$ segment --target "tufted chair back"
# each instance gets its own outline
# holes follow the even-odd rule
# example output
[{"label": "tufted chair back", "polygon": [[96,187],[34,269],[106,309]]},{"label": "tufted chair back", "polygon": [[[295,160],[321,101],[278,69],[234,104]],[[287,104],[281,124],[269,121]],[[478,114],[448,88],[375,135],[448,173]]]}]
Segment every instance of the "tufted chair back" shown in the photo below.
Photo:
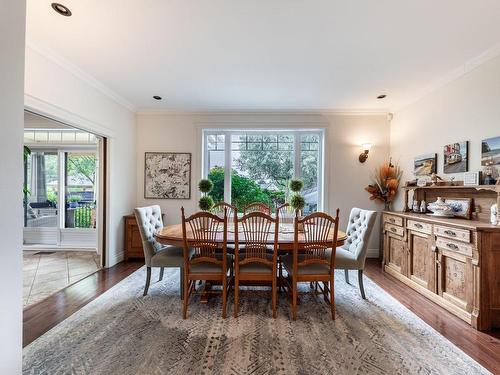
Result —
[{"label": "tufted chair back", "polygon": [[137,208],[134,211],[137,222],[139,227],[142,240],[146,266],[151,266],[151,259],[156,252],[162,248],[162,245],[155,240],[154,236],[163,226],[161,211],[160,205],[154,205],[152,206]]},{"label": "tufted chair back", "polygon": [[365,210],[358,208],[352,208],[347,229],[347,238],[342,248],[354,254],[357,260],[362,263],[361,266],[363,266],[367,253],[369,240],[375,221],[377,213],[376,211]]}]

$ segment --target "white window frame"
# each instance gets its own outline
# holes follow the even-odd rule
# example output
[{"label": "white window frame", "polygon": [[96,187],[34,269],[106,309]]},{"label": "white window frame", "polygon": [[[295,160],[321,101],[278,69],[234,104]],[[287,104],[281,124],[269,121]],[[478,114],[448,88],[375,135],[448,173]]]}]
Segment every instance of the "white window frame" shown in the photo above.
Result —
[{"label": "white window frame", "polygon": [[202,170],[201,178],[207,178],[209,170],[208,162],[209,164],[207,141],[209,135],[224,135],[224,201],[231,204],[231,172],[232,164],[231,135],[242,135],[251,133],[256,134],[277,133],[286,135],[290,135],[294,137],[294,177],[301,178],[301,167],[300,163],[301,151],[301,144],[300,139],[302,135],[319,135],[318,154],[319,154],[318,163],[318,179],[317,183],[318,195],[318,211],[322,211],[325,209],[324,200],[324,180],[325,182],[324,159],[325,155],[324,150],[324,129],[275,128],[267,129],[245,129],[242,128],[238,129],[202,129]]}]

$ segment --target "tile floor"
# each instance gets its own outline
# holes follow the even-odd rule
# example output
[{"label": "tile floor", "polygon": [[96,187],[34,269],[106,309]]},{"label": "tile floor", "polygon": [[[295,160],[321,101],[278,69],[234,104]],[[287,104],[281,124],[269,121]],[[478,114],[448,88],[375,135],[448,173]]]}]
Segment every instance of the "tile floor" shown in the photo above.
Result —
[{"label": "tile floor", "polygon": [[42,300],[57,291],[93,273],[99,269],[99,257],[97,253],[86,251],[59,251],[53,252],[27,251],[23,251],[23,306],[26,307]]}]

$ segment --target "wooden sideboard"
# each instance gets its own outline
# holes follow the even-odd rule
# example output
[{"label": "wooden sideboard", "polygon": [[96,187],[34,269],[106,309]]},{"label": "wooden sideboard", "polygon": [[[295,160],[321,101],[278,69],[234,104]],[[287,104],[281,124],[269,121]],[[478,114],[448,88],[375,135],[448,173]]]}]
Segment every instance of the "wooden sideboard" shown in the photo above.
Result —
[{"label": "wooden sideboard", "polygon": [[125,228],[125,237],[124,241],[125,251],[124,257],[126,261],[131,258],[139,258],[144,259],[144,254],[142,244],[142,240],[140,234],[139,228],[134,214],[129,214],[131,215],[124,216]]},{"label": "wooden sideboard", "polygon": [[500,226],[495,226],[484,221],[432,217],[427,215],[408,212],[394,212],[384,211],[383,216],[383,225],[384,243],[383,262],[384,270],[388,273],[470,324],[475,328],[481,330],[488,330],[494,327],[500,327]]}]

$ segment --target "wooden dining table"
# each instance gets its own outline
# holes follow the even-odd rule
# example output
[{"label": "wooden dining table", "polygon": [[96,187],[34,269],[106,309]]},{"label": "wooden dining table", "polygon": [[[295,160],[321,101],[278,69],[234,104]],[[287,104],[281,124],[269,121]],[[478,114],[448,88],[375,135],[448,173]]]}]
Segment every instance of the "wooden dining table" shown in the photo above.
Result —
[{"label": "wooden dining table", "polygon": [[[169,245],[183,247],[183,241],[182,224],[176,224],[163,227],[156,235],[156,239],[160,244]],[[278,239],[278,250],[283,252],[292,250],[294,245],[294,229],[293,224],[281,224]],[[228,224],[227,241],[228,244],[234,244],[235,240],[235,229],[233,223]],[[347,237],[346,233],[339,230],[337,236],[337,246],[343,245]],[[243,231],[239,227],[239,243],[244,243]],[[186,229],[188,242],[193,238],[189,226]],[[299,245],[304,242],[304,233],[299,231]],[[328,237],[333,241],[335,231],[331,230]],[[273,236],[271,234],[268,239],[271,245],[273,241]]]}]

